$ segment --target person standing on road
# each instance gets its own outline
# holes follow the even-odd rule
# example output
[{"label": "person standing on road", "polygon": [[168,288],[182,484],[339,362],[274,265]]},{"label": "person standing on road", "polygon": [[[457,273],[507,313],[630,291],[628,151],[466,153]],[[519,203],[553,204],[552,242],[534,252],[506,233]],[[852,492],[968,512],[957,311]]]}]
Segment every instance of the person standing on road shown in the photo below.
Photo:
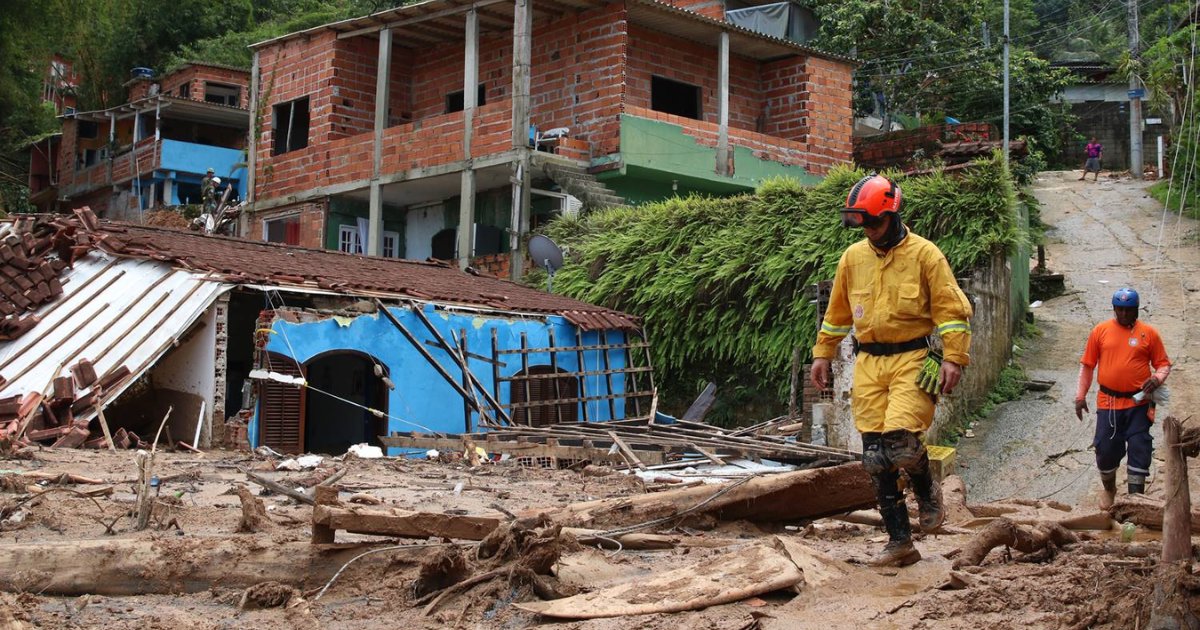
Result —
[{"label": "person standing on road", "polygon": [[1093,136],[1090,141],[1085,147],[1085,160],[1083,173],[1078,181],[1084,181],[1089,172],[1095,172],[1094,181],[1098,181],[1098,177],[1100,170],[1100,165],[1102,158],[1103,146],[1098,142],[1096,137]]},{"label": "person standing on road", "polygon": [[1165,381],[1172,368],[1158,330],[1139,320],[1139,296],[1133,289],[1123,288],[1115,292],[1112,299],[1114,318],[1097,325],[1089,334],[1082,359],[1074,405],[1079,421],[1088,410],[1086,397],[1092,383],[1094,370],[1098,367],[1097,421],[1093,443],[1103,487],[1101,509],[1109,509],[1116,498],[1116,472],[1127,452],[1128,494],[1143,494],[1154,447],[1149,431],[1153,418],[1153,394]]},{"label": "person standing on road", "polygon": [[[904,566],[921,560],[913,544],[906,502],[899,484],[901,469],[907,474],[918,503],[920,527],[926,532],[938,528],[945,519],[940,486],[931,473],[922,434],[931,426],[938,394],[951,394],[969,360],[971,306],[940,249],[933,243],[909,231],[902,221],[902,191],[896,184],[878,174],[862,178],[850,191],[841,215],[844,227],[862,227],[866,238],[848,247],[838,264],[830,300],[813,352],[811,380],[820,391],[830,387],[831,360],[844,337],[854,330],[856,355],[852,396],[853,415],[863,443],[863,465],[875,484],[878,503],[890,540],[870,564],[877,566]],[[945,358],[933,349],[931,334],[940,334]]]}]

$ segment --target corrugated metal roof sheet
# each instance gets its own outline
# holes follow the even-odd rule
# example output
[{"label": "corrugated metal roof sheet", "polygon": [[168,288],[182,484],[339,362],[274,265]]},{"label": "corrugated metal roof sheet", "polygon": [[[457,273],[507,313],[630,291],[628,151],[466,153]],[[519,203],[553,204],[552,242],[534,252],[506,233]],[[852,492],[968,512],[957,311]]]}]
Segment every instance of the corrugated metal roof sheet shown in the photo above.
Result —
[{"label": "corrugated metal roof sheet", "polygon": [[0,398],[31,392],[45,392],[53,377],[69,375],[67,368],[85,357],[92,362],[98,374],[105,374],[121,366],[127,366],[134,377],[125,381],[126,385],[163,355],[228,286],[195,273],[176,269],[155,260],[120,259],[94,251],[63,274],[63,296],[33,312],[41,320],[32,330],[15,340],[0,344],[0,373],[7,381],[0,390]]}]

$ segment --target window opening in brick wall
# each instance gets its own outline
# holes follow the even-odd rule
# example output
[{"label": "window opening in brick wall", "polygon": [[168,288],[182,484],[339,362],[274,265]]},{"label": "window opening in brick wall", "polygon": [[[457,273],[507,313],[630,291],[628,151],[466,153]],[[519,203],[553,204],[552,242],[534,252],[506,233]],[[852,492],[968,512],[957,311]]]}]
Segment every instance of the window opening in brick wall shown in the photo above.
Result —
[{"label": "window opening in brick wall", "polygon": [[698,120],[702,119],[701,104],[701,87],[657,76],[652,76],[651,89],[651,109],[662,112]]},{"label": "window opening in brick wall", "polygon": [[233,85],[227,85],[216,83],[206,82],[204,99],[206,102],[215,103],[236,107],[240,106],[240,87]]},{"label": "window opening in brick wall", "polygon": [[177,94],[181,98],[190,98],[190,83],[182,83],[178,88]]},{"label": "window opening in brick wall", "polygon": [[400,257],[399,248],[400,238],[398,232],[392,231],[383,231],[382,254],[383,257],[392,258],[396,258]]},{"label": "window opening in brick wall", "polygon": [[[575,402],[556,402],[573,400],[579,397],[578,377],[547,365],[535,365],[517,373],[512,382],[511,399],[515,405],[527,403],[542,403],[518,407],[513,410],[512,417],[515,425],[544,426],[560,423],[573,423],[578,421],[577,413],[579,405]],[[544,377],[560,373],[561,376]]]},{"label": "window opening in brick wall", "polygon": [[273,156],[304,148],[308,145],[309,117],[309,97],[304,97],[287,103],[278,104],[273,107],[272,130],[274,139]]},{"label": "window opening in brick wall", "polygon": [[93,121],[79,121],[77,129],[77,136],[80,138],[93,139],[97,137],[99,128],[97,123]]},{"label": "window opening in brick wall", "polygon": [[362,249],[357,226],[343,224],[339,226],[339,244],[338,248],[340,252],[355,254],[362,254]]},{"label": "window opening in brick wall", "polygon": [[286,217],[264,221],[264,227],[263,232],[265,241],[269,242],[280,243],[291,245],[300,245],[300,215],[293,215]]},{"label": "window opening in brick wall", "polygon": [[[465,107],[464,98],[464,91],[460,90],[446,95],[445,100],[446,106],[445,113],[449,113],[463,111]],[[485,93],[485,84],[478,84],[477,95],[477,106],[482,106],[486,104]]]}]

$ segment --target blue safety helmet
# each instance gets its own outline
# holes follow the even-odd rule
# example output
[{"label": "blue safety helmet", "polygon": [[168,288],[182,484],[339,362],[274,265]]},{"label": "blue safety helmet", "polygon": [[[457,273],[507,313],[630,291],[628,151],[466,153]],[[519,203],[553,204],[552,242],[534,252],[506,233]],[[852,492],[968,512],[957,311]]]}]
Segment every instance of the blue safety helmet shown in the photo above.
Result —
[{"label": "blue safety helmet", "polygon": [[1112,303],[1113,307],[1131,307],[1135,308],[1139,307],[1139,295],[1135,290],[1128,288],[1120,288],[1113,294]]}]

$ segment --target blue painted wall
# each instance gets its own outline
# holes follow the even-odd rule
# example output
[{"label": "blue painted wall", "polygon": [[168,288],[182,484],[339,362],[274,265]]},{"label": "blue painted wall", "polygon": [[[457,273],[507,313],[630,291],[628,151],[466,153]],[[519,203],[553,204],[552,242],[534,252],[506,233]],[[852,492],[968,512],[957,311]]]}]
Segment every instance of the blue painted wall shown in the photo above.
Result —
[{"label": "blue painted wall", "polygon": [[235,180],[239,199],[246,199],[245,167],[233,168],[244,161],[244,154],[242,150],[166,139],[161,142],[161,156],[159,168],[164,171],[178,171],[177,177],[183,178],[184,174],[194,175],[196,183],[202,178],[207,168],[213,168],[216,175],[224,180],[228,178]]},{"label": "blue painted wall", "polygon": [[[386,367],[396,387],[388,394],[388,431],[461,433],[480,430],[477,414],[472,412],[469,427],[464,417],[463,399],[382,314],[370,314],[340,321],[330,318],[314,322],[297,323],[275,320],[266,350],[293,358],[303,364],[319,354],[333,350],[355,350],[369,355]],[[521,318],[489,317],[435,310],[431,304],[424,307],[428,318],[447,341],[466,330],[468,352],[491,357],[493,330],[497,331],[500,350],[521,348],[521,334],[525,332],[529,348],[548,347],[550,330],[554,331],[556,346],[576,346],[576,327],[560,316]],[[394,306],[388,310],[421,342],[436,340],[412,311]],[[590,346],[607,344],[621,344],[626,339],[622,331],[584,332],[583,346]],[[492,363],[469,358],[469,368],[491,394],[494,381]],[[581,402],[578,417],[583,418],[582,405],[586,404],[589,421],[613,420],[607,400]],[[594,396],[610,393],[605,375],[584,377],[581,395]],[[461,382],[461,371],[449,354],[437,346],[424,346],[452,376]],[[505,365],[499,369],[501,378],[511,376],[522,370],[520,354],[500,355]],[[603,370],[603,349],[583,352],[584,371]],[[566,371],[578,371],[579,360],[576,352],[556,352],[557,366]],[[624,351],[611,350],[608,355],[611,370],[626,366]],[[550,365],[549,353],[529,354],[529,365]],[[624,375],[611,375],[613,394],[625,392]],[[502,381],[498,401],[503,404],[511,401],[510,384]],[[259,445],[257,413],[248,430],[251,444]],[[615,401],[615,419],[626,418],[624,399]]]}]

